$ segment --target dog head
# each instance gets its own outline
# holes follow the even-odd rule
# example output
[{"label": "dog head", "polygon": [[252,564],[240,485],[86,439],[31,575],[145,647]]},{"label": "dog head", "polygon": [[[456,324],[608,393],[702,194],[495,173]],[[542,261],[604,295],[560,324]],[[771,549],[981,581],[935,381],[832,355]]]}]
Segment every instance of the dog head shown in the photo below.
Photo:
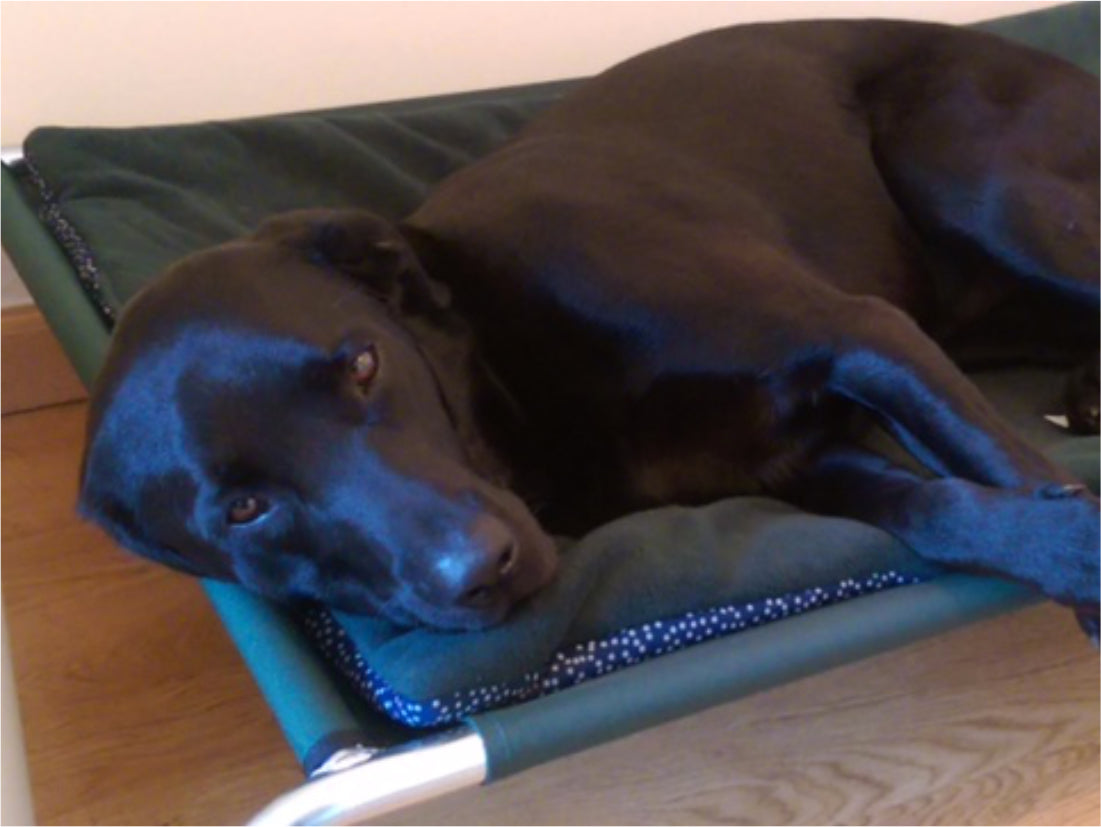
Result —
[{"label": "dog head", "polygon": [[104,369],[93,392],[80,491],[81,510],[131,550],[192,574],[230,580],[276,600],[312,599],[354,613],[381,614],[400,624],[473,630],[498,622],[511,606],[549,581],[556,565],[553,545],[521,500],[480,460],[459,420],[469,417],[462,394],[446,394],[439,371],[450,370],[465,382],[463,359],[441,367],[416,331],[432,331],[446,314],[446,289],[427,277],[401,235],[388,223],[365,212],[304,210],[271,220],[250,237],[193,255],[172,267],[129,303],[118,325]]}]

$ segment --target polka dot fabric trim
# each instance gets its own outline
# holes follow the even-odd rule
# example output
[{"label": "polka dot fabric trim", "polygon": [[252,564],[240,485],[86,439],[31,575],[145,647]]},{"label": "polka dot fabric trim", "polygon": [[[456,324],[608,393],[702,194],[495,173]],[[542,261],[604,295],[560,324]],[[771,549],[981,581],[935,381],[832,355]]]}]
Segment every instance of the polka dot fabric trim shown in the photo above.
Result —
[{"label": "polka dot fabric trim", "polygon": [[64,215],[53,191],[28,155],[24,159],[24,166],[31,182],[38,192],[40,203],[38,217],[49,229],[62,248],[72,264],[82,288],[109,327],[115,324],[117,313],[105,297],[102,285],[102,275],[87,243]]},{"label": "polka dot fabric trim", "polygon": [[429,727],[453,723],[474,714],[549,694],[634,664],[707,641],[863,595],[918,582],[920,578],[889,571],[858,580],[846,579],[831,587],[818,587],[746,603],[731,604],[624,629],[606,638],[568,647],[557,652],[544,667],[503,683],[454,692],[436,699],[415,699],[403,695],[384,681],[373,669],[333,615],[321,606],[305,610],[301,617],[303,627],[325,657],[350,681],[354,688],[383,713],[409,727]]}]

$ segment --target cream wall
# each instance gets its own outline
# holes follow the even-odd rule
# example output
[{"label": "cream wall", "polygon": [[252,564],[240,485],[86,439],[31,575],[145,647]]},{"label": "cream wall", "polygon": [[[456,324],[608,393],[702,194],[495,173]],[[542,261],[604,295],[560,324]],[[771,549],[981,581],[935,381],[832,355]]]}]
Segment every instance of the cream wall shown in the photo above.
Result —
[{"label": "cream wall", "polygon": [[[0,143],[16,145],[38,125],[131,125],[223,118],[341,105],[590,74],[640,50],[704,29],[757,20],[833,16],[903,17],[961,23],[1052,5],[1044,2],[680,2],[279,2],[134,2],[0,2]],[[18,285],[4,274],[4,305],[26,300]]]},{"label": "cream wall", "polygon": [[354,103],[589,74],[642,49],[700,30],[742,21],[823,16],[890,16],[964,22],[1044,6],[1039,2],[681,2],[642,3],[292,2],[75,3],[5,2],[0,6],[0,94],[2,98],[1,140],[6,146],[20,141],[32,127],[45,124],[120,125],[229,117]]}]

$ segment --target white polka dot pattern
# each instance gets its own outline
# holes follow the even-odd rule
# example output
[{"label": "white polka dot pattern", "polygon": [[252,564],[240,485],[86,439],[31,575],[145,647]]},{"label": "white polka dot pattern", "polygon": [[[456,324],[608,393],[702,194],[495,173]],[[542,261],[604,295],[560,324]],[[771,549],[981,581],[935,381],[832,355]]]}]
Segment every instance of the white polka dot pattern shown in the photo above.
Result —
[{"label": "white polka dot pattern", "polygon": [[831,587],[818,587],[746,603],[731,604],[624,629],[606,638],[572,646],[557,652],[543,668],[524,674],[508,682],[454,692],[440,698],[416,699],[405,696],[386,683],[372,668],[333,615],[321,606],[304,611],[301,618],[305,629],[325,657],[379,710],[409,727],[428,727],[452,723],[474,714],[549,694],[634,664],[700,643],[863,595],[920,581],[917,577],[890,571],[859,579],[845,579]]}]

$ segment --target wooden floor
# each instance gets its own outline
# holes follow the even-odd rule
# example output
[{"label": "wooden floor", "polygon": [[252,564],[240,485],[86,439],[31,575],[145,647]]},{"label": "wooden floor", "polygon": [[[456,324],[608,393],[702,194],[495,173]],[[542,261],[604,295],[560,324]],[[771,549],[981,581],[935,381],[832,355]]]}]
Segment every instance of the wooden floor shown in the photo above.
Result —
[{"label": "wooden floor", "polygon": [[[825,674],[552,764],[485,789],[464,792],[393,816],[397,823],[940,824],[1099,824],[1098,659],[1063,611],[1043,606]],[[126,556],[74,516],[73,503],[84,407],[77,404],[3,418],[3,587],[38,818],[44,824],[202,824],[240,823],[275,794],[299,782],[298,771],[259,695],[194,582]]]}]

